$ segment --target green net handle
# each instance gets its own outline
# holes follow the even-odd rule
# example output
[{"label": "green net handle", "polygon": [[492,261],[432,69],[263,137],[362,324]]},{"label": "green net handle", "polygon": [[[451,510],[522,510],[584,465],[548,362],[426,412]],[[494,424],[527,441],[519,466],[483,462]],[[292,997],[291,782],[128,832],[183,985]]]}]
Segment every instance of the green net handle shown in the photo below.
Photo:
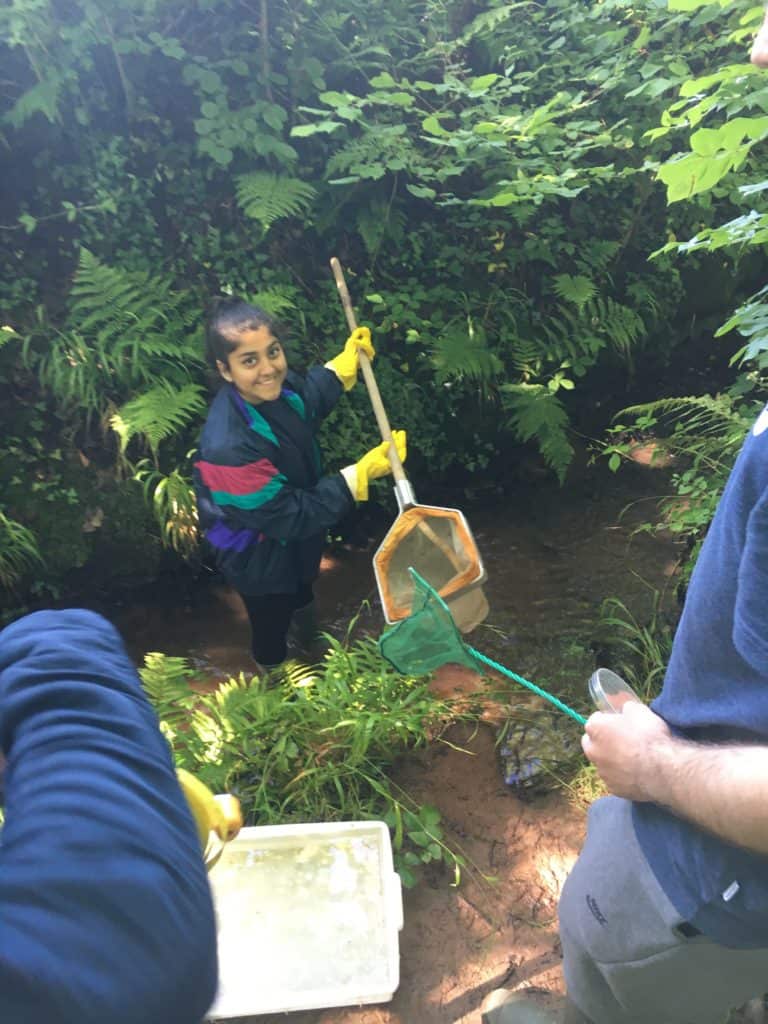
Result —
[{"label": "green net handle", "polygon": [[539,696],[544,698],[581,725],[586,725],[586,718],[578,713],[553,695],[482,654],[468,645],[467,650],[477,659],[488,666],[519,683]]}]

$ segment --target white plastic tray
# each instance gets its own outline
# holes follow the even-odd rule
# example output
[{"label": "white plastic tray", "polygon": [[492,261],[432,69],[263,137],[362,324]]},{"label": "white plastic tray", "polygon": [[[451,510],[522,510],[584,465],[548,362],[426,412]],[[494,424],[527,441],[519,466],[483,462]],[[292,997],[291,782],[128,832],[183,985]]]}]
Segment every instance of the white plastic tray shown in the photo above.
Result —
[{"label": "white plastic tray", "polygon": [[207,1018],[225,1020],[243,1016],[389,1001],[399,985],[399,932],[403,923],[402,896],[399,876],[394,872],[389,831],[383,822],[359,821],[244,828],[226,848],[210,875],[218,922],[220,989]]}]

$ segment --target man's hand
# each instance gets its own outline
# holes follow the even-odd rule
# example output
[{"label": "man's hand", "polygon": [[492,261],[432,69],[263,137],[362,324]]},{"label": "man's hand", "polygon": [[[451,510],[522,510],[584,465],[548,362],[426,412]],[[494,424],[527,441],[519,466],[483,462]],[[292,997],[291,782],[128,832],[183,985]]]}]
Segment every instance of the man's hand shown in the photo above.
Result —
[{"label": "man's hand", "polygon": [[676,815],[729,842],[768,857],[768,746],[753,744],[712,744],[684,739],[672,733],[664,720],[643,704],[629,700],[620,714],[595,713],[587,720],[582,748],[611,793],[638,802],[653,802],[664,806]]},{"label": "man's hand", "polygon": [[645,705],[635,701],[626,701],[620,714],[595,712],[588,719],[581,742],[585,755],[594,765],[609,791],[618,796],[641,802],[659,799],[652,789],[657,780],[656,764],[675,739],[664,721]]}]

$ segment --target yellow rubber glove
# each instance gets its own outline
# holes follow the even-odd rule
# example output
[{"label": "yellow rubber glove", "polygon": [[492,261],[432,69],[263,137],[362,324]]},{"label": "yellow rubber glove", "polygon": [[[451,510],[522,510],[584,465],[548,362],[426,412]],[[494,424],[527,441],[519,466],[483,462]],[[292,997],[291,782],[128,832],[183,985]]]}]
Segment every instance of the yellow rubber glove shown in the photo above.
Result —
[{"label": "yellow rubber glove", "polygon": [[349,337],[346,342],[343,351],[337,356],[324,365],[333,371],[341,382],[345,391],[349,391],[356,384],[359,365],[359,351],[362,350],[372,361],[375,355],[375,350],[371,341],[370,329],[366,327],[358,327]]},{"label": "yellow rubber glove", "polygon": [[[177,776],[182,790],[194,818],[206,866],[210,870],[220,856],[225,843],[236,837],[243,823],[240,805],[236,797],[229,794],[214,795],[196,776],[181,768],[177,768]],[[210,841],[211,833],[215,834],[220,841],[217,846],[211,848]]]},{"label": "yellow rubber glove", "polygon": [[[364,455],[355,465],[346,467],[341,471],[354,498],[357,502],[368,500],[370,480],[380,478],[389,474],[393,471],[388,457],[389,443],[385,441]],[[396,448],[401,462],[405,461],[407,454],[407,444],[406,431],[392,431]]]}]

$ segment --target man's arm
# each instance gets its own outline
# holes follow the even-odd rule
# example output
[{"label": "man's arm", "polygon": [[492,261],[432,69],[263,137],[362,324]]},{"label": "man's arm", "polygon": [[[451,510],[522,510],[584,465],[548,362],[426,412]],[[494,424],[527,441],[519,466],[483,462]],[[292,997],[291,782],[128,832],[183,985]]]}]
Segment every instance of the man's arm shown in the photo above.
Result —
[{"label": "man's arm", "polygon": [[584,753],[594,765],[611,793],[638,802],[653,802],[665,806],[675,814],[731,843],[768,856],[768,747],[747,745],[713,745],[690,742],[676,737],[661,718],[643,704],[628,701],[620,714],[594,713],[587,722],[582,742]]},{"label": "man's arm", "polygon": [[0,632],[0,749],[5,756],[5,818],[0,845],[0,1020],[65,1024],[192,1024],[202,1019],[215,994],[217,967],[213,909],[195,825],[179,787],[170,752],[119,635],[106,620],[86,610],[36,612]]}]

